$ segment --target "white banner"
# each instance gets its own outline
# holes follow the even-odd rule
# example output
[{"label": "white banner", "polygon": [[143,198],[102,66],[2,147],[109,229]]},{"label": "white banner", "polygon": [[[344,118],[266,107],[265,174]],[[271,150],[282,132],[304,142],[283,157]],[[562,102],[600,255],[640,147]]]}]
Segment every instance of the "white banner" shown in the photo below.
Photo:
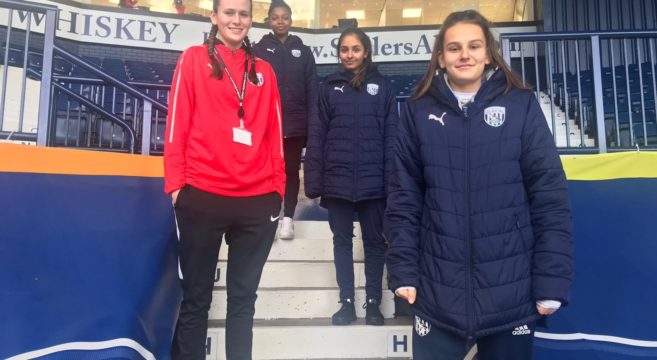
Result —
[{"label": "white banner", "polygon": [[[46,0],[30,0],[34,2],[57,6],[59,10],[57,37],[81,42],[164,50],[181,51],[190,46],[202,43],[207,36],[210,26],[210,20],[199,17],[197,21],[190,16],[161,16],[141,10],[119,10],[109,9],[105,11],[95,9],[81,8]],[[367,32],[373,43],[373,61],[381,62],[428,61],[430,57],[434,39],[438,29],[424,30],[387,30],[381,27],[381,30]],[[292,32],[301,38],[306,45],[310,46],[318,64],[338,63],[336,47],[339,36],[339,29],[334,33],[315,33],[311,30],[305,31]],[[25,29],[28,21],[28,13],[23,11],[12,11],[12,27]],[[44,32],[45,15],[32,13],[29,19],[32,31]],[[536,26],[502,27],[495,29],[496,33],[536,32]],[[249,34],[251,40],[256,43],[262,36],[271,30],[262,24],[255,24]],[[7,25],[9,17],[9,10],[3,7],[0,11],[0,25]]]}]

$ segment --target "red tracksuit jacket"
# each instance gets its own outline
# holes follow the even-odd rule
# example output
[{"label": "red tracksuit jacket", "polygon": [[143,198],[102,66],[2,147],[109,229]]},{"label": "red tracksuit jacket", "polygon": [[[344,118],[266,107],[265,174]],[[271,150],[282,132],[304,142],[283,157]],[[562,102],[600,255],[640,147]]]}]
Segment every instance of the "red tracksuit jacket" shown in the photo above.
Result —
[{"label": "red tracksuit jacket", "polygon": [[[238,115],[239,102],[235,89],[225,72],[221,80],[210,76],[212,71],[206,45],[189,47],[180,57],[175,71],[170,94],[164,153],[165,192],[170,193],[188,184],[205,191],[224,196],[245,197],[277,192],[283,197],[285,186],[285,169],[282,144],[282,130],[279,92],[274,72],[269,64],[256,58],[256,70],[259,80],[259,85],[247,81],[244,103],[244,128],[252,133],[252,145],[248,146],[234,141],[233,130],[240,127]],[[238,89],[242,89],[246,53],[242,48],[234,52],[224,45],[215,45]]]}]

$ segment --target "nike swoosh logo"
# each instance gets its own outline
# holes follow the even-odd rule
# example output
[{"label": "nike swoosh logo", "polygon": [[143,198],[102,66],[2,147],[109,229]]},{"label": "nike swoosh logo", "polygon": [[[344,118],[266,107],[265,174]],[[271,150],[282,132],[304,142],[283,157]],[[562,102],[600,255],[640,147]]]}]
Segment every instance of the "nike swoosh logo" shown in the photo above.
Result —
[{"label": "nike swoosh logo", "polygon": [[270,216],[270,221],[272,222],[277,221],[280,217],[280,215],[279,215],[275,217],[274,216]]}]

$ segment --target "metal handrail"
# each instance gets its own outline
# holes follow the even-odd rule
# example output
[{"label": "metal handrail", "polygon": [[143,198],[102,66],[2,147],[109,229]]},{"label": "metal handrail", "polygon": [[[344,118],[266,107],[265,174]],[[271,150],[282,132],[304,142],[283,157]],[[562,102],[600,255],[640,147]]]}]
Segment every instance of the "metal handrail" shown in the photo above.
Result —
[{"label": "metal handrail", "polygon": [[[139,99],[143,102],[142,125],[142,147],[141,152],[144,156],[150,154],[151,118],[152,109],[167,114],[168,110],[167,105],[163,104],[158,100],[145,93],[135,86],[147,86],[151,88],[160,88],[165,89],[171,87],[163,84],[151,84],[136,82],[126,82],[104,72],[89,62],[75,55],[53,43],[54,54],[80,68],[86,70],[100,79],[95,79],[61,76],[54,76],[52,80],[53,85],[61,81],[68,81],[89,84],[102,84],[104,81],[121,90],[135,98]],[[131,144],[131,152],[134,153],[135,148],[136,136],[134,130],[119,118],[103,109],[96,104],[80,95],[75,94],[75,98],[84,103],[89,107],[97,111],[105,116],[110,120],[129,130],[130,135],[132,139]],[[67,89],[64,91],[67,95],[74,94]],[[58,89],[62,89],[62,86],[57,86]],[[81,97],[84,101],[80,100]]]},{"label": "metal handrail", "polygon": [[[89,85],[107,85],[106,81],[99,79],[71,76],[53,75],[53,79],[63,82],[80,84]],[[142,87],[157,90],[169,90],[171,85],[165,84],[157,84],[138,82],[129,81],[125,83],[137,87]],[[158,100],[154,100],[166,108],[168,106]],[[157,108],[160,109],[160,107]]]},{"label": "metal handrail", "polygon": [[645,30],[643,31],[613,31],[591,32],[558,32],[536,33],[505,33],[500,35],[500,38],[515,41],[538,41],[555,40],[578,39],[589,39],[593,36],[596,36],[602,39],[621,37],[636,38],[648,38],[657,36],[657,30]]},{"label": "metal handrail", "polygon": [[95,66],[83,59],[71,53],[58,45],[54,44],[55,53],[66,60],[73,63],[90,72],[102,79],[112,83],[116,86],[132,96],[151,102],[155,108],[166,113],[168,111],[167,106],[163,105],[157,100],[144,93],[135,87],[123,81],[100,70]]},{"label": "metal handrail", "polygon": [[[57,80],[74,82],[79,83],[100,85],[101,84],[106,84],[101,79],[64,75],[53,75],[53,78],[56,78]],[[125,83],[135,87],[146,87],[154,89],[161,89],[166,90],[170,89],[171,85],[170,84],[156,83],[141,82],[133,81],[127,81]]]},{"label": "metal handrail", "polygon": [[130,153],[135,153],[135,148],[136,136],[134,131],[131,126],[115,115],[110,113],[101,107],[92,102],[86,98],[70,90],[63,85],[57,82],[53,82],[52,85],[56,88],[70,97],[74,98],[81,103],[108,118],[122,127],[129,133],[130,139]]},{"label": "metal handrail", "polygon": [[4,7],[9,8],[16,10],[29,11],[34,11],[35,8],[42,11],[51,10],[55,10],[59,9],[55,6],[21,0],[0,0],[0,7]]},{"label": "metal handrail", "polygon": [[[107,111],[87,98],[72,91],[65,86],[53,80],[52,85],[60,91],[73,98],[88,107],[108,118],[119,125],[127,131],[130,137],[130,153],[135,153],[136,138],[136,134],[130,125],[115,115]],[[40,74],[32,69],[27,69],[30,74],[40,79],[41,74]]]},{"label": "metal handrail", "polygon": [[[626,103],[629,120],[628,132],[630,146],[636,143],[634,123],[642,124],[642,146],[654,146],[654,139],[649,141],[648,121],[650,121],[654,132],[655,120],[654,115],[647,119],[645,103],[647,98],[654,98],[657,103],[657,91],[654,84],[651,94],[643,94],[644,85],[651,81],[639,70],[638,81],[640,91],[641,118],[632,120],[630,80],[630,62],[635,62],[640,70],[645,60],[655,64],[654,43],[657,38],[657,30],[626,30],[625,31],[526,33],[500,34],[500,40],[503,56],[507,63],[511,65],[512,48],[511,43],[520,44],[520,55],[524,64],[523,44],[533,45],[535,59],[543,56],[551,100],[551,105],[555,105],[555,96],[568,99],[568,91],[573,81],[577,82],[576,105],[580,128],[580,144],[584,143],[583,136],[584,122],[592,124],[596,134],[597,150],[602,153],[609,151],[607,141],[620,148],[626,145],[621,137],[618,116],[618,105],[616,67],[614,59],[615,52],[623,58],[622,64],[626,75],[624,87],[620,89],[626,92]],[[603,63],[605,67],[611,66],[615,103],[613,109],[615,116],[615,138],[608,138],[605,116],[609,113],[605,107],[605,93],[603,93]],[[591,92],[589,97],[594,105],[586,111],[581,96],[583,85],[579,76],[567,85],[566,76],[570,70],[576,70],[576,74],[580,74],[580,51],[590,60],[586,70],[591,71],[591,84],[587,85]],[[571,150],[569,126],[569,102],[563,105],[566,123],[566,143]],[[554,72],[563,78],[561,87],[556,95],[551,78]],[[643,47],[637,45],[630,57],[637,56],[634,60],[628,61],[627,44],[632,41],[637,43],[641,42]],[[538,72],[539,63],[536,59],[536,82],[540,79]],[[545,54],[541,55],[538,44],[544,44]],[[552,64],[554,56],[562,58],[558,64]],[[575,48],[564,49],[566,41]],[[580,41],[585,41],[586,48],[579,47]],[[554,48],[560,54],[554,55],[552,52]],[[552,108],[552,115],[556,111]],[[649,51],[646,44],[650,45]]]}]

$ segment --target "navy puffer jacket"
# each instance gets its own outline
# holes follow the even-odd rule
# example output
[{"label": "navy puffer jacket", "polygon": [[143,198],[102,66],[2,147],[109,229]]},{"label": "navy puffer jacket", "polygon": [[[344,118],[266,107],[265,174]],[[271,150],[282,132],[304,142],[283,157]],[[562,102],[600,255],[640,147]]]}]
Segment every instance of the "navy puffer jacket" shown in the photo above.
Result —
[{"label": "navy puffer jacket", "polygon": [[319,115],[317,121],[310,121],[306,154],[304,162],[304,182],[306,195],[311,198],[320,196],[355,201],[385,198],[387,181],[392,169],[393,149],[398,118],[396,101],[389,83],[374,67],[367,74],[361,90],[353,89],[349,84],[354,75],[350,72],[340,72],[328,76],[320,88]]},{"label": "navy puffer jacket", "polygon": [[312,118],[316,118],[318,114],[317,96],[319,88],[314,57],[309,47],[305,45],[299,37],[290,34],[283,44],[273,33],[264,36],[254,47],[254,53],[260,58],[271,64],[275,72],[280,92],[283,120],[283,133],[286,138],[291,137],[306,136],[308,123]]},{"label": "navy puffer jacket", "polygon": [[461,109],[442,75],[436,76],[427,95],[406,104],[402,112],[396,147],[395,170],[386,209],[386,235],[390,246],[386,256],[392,290],[402,286],[416,286],[418,296],[413,308],[417,315],[440,327],[464,337],[480,337],[529,323],[539,318],[535,304],[536,300],[560,300],[565,306],[569,302],[573,251],[571,210],[564,171],[551,134],[534,94],[528,90],[513,89],[505,94],[506,80],[502,71],[498,70],[481,87],[472,103]]}]

